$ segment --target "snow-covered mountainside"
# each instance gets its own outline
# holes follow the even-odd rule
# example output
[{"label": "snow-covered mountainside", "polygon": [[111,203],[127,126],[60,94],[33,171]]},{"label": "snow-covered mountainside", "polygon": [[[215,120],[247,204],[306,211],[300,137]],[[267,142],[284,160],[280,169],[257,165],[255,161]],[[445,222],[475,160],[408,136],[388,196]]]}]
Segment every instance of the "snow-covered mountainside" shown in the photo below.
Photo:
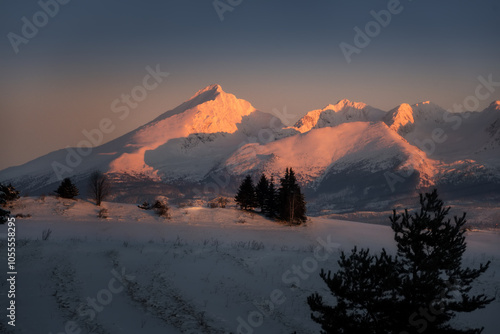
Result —
[{"label": "snow-covered mountainside", "polygon": [[98,169],[116,176],[123,175],[160,181],[165,178],[172,179],[188,177],[202,178],[221,158],[237,149],[239,144],[259,140],[274,140],[275,132],[283,128],[281,121],[269,114],[258,111],[248,101],[237,99],[234,95],[225,93],[219,85],[211,85],[199,91],[187,101],[174,109],[166,112],[152,121],[125,135],[93,149],[89,155],[80,155],[77,148],[62,149],[22,165],[6,169],[0,172],[0,179],[17,184],[20,188],[32,192],[49,192],[63,177],[74,177],[82,180],[92,171]]},{"label": "snow-covered mountainside", "polygon": [[298,121],[293,127],[302,133],[306,132],[314,128],[331,127],[339,125],[343,123],[363,121],[378,121],[385,115],[384,111],[374,108],[363,103],[350,101],[346,99],[342,99],[334,105],[331,104],[321,109],[314,110],[309,112]]},{"label": "snow-covered mountainside", "polygon": [[479,200],[491,201],[500,198],[500,101],[495,101],[482,112],[451,113],[428,101],[411,105],[403,104],[387,112],[369,106],[363,103],[344,100],[321,109],[310,111],[292,127],[285,127],[277,117],[255,109],[251,104],[223,91],[219,85],[211,85],[199,91],[186,102],[133,131],[81,155],[79,148],[69,148],[56,151],[22,165],[0,171],[0,182],[11,182],[25,193],[36,194],[53,192],[63,177],[72,177],[84,194],[86,178],[92,171],[98,169],[109,174],[115,185],[114,196],[121,201],[137,201],[144,194],[152,195],[162,193],[173,197],[215,195],[219,193],[233,195],[241,179],[248,174],[255,175],[264,172],[278,180],[286,167],[293,167],[309,201],[309,207],[315,212],[327,210],[349,210],[386,208],[415,193],[436,187],[458,198],[473,197]]},{"label": "snow-covered mountainside", "polygon": [[405,103],[406,104],[402,104],[388,112],[384,117],[384,121],[390,128],[392,130],[403,136],[413,130],[415,125],[415,121],[413,115],[413,110],[410,105]]},{"label": "snow-covered mountainside", "polygon": [[[410,169],[419,173],[419,188],[433,185],[434,161],[427,159],[426,155],[419,149],[409,144],[402,138],[390,130],[384,123],[352,122],[333,127],[313,129],[301,135],[290,137],[264,144],[255,143],[247,144],[226,160],[224,167],[230,173],[236,175],[254,174],[262,172],[279,177],[287,166],[294,166],[298,179],[302,184],[315,190],[324,185],[324,181],[335,176],[350,179],[354,178],[354,174],[363,175],[362,182],[351,183],[349,189],[359,188],[367,194],[372,191],[381,191],[374,185],[379,184],[385,185],[384,172],[395,172],[402,169]],[[342,186],[337,186],[337,191],[345,192]]]}]

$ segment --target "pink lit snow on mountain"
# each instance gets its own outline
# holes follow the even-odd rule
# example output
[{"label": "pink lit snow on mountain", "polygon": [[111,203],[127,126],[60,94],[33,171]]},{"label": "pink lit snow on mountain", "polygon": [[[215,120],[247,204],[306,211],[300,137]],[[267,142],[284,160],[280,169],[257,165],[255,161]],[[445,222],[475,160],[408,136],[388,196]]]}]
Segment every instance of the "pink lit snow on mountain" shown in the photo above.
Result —
[{"label": "pink lit snow on mountain", "polygon": [[350,122],[338,126],[313,129],[304,134],[286,138],[265,144],[251,143],[243,147],[230,157],[226,163],[227,170],[238,175],[246,174],[254,170],[264,170],[269,174],[279,175],[287,167],[293,167],[297,174],[300,182],[307,185],[319,184],[326,174],[332,171],[345,172],[352,166],[370,173],[395,169],[419,171],[422,186],[433,185],[432,178],[435,172],[435,163],[427,158],[425,153],[411,145],[381,122],[374,123],[366,122]]},{"label": "pink lit snow on mountain", "polygon": [[[207,186],[218,180],[224,180],[220,186],[229,192],[234,190],[241,178],[248,174],[257,177],[261,172],[278,177],[286,167],[293,167],[301,184],[315,197],[310,200],[320,211],[326,206],[343,205],[347,208],[358,203],[386,203],[396,197],[423,190],[431,186],[457,188],[464,194],[470,186],[476,186],[487,195],[500,180],[500,101],[495,101],[482,112],[450,113],[429,101],[411,105],[404,103],[387,112],[372,107],[364,103],[345,100],[307,113],[293,127],[285,128],[279,119],[268,113],[256,110],[250,103],[224,92],[219,85],[211,85],[199,91],[184,103],[131,132],[95,148],[77,164],[72,164],[70,172],[65,174],[83,185],[90,172],[97,170],[109,173],[118,186],[127,187],[131,182],[138,193],[129,198],[126,189],[116,195],[125,201],[133,200],[154,181],[159,181],[156,185],[166,185],[179,193],[188,195],[194,185]],[[0,171],[0,181],[15,184],[32,194],[52,192],[60,181],[53,168],[53,163],[68,164],[68,149],[60,149],[22,165]]]},{"label": "pink lit snow on mountain", "polygon": [[346,99],[342,99],[334,105],[330,104],[323,108],[311,111],[301,118],[294,126],[299,132],[303,133],[315,128],[329,127],[348,122],[365,121],[379,121],[385,113],[384,111],[374,108],[364,103],[358,102],[353,102]]},{"label": "pink lit snow on mountain", "polygon": [[409,104],[405,103],[393,109],[387,113],[383,120],[388,125],[390,129],[396,132],[401,135],[405,134],[413,130],[414,122],[413,114],[413,110]]},{"label": "pink lit snow on mountain", "polygon": [[127,141],[126,146],[135,149],[131,152],[123,154],[110,163],[110,172],[142,173],[153,177],[156,173],[151,167],[146,164],[144,158],[146,151],[155,149],[172,139],[186,137],[194,133],[215,133],[219,132],[232,133],[238,130],[237,125],[245,117],[257,110],[248,101],[237,99],[234,95],[225,93],[219,85],[211,85],[199,91],[187,101],[176,108],[167,112],[151,122],[141,127],[132,134],[131,138]]}]

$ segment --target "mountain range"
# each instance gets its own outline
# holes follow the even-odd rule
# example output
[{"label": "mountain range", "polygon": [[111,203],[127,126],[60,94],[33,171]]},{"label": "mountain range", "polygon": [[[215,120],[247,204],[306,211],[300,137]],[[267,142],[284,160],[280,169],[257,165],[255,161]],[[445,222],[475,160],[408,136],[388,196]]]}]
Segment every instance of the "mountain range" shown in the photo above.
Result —
[{"label": "mountain range", "polygon": [[55,151],[19,166],[11,167],[0,171],[0,181],[11,184],[31,195],[54,192],[63,177],[71,177],[83,190],[87,176],[96,169],[107,173],[114,182],[114,200],[137,202],[148,196],[163,194],[176,199],[224,194],[232,197],[244,175],[251,174],[256,179],[261,172],[279,179],[286,167],[293,167],[308,199],[310,212],[317,213],[337,211],[382,209],[414,197],[416,193],[435,187],[452,199],[473,199],[481,201],[497,201],[500,196],[500,101],[494,101],[481,112],[452,113],[428,101],[411,105],[402,104],[389,111],[384,111],[360,102],[345,100],[308,112],[292,126],[285,126],[277,116],[257,110],[250,103],[223,91],[219,85],[211,85],[199,91],[184,103],[140,127],[105,144],[92,148],[67,148]]}]

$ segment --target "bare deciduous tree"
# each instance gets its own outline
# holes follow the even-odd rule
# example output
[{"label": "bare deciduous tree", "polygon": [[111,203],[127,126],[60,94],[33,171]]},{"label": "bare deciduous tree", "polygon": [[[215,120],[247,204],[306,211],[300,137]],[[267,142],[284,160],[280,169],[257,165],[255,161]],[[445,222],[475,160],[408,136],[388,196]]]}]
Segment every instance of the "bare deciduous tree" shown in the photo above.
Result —
[{"label": "bare deciduous tree", "polygon": [[109,195],[110,191],[110,181],[106,175],[99,171],[95,171],[90,175],[89,182],[89,193],[91,197],[95,200],[97,206],[100,206],[101,202]]}]

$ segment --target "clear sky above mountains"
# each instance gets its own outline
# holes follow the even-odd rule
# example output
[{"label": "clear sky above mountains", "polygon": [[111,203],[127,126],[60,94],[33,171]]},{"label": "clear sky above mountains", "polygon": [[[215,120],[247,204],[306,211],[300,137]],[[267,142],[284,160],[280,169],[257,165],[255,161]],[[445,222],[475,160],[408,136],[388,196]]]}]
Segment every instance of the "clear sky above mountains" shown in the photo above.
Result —
[{"label": "clear sky above mountains", "polygon": [[[305,1],[219,0],[215,9],[213,0],[141,1],[70,1],[42,0],[38,1],[6,2],[0,4],[0,29],[3,36],[0,51],[0,109],[3,128],[0,135],[1,168],[25,162],[56,149],[73,146],[83,139],[82,130],[97,128],[103,118],[110,118],[117,127],[103,139],[108,141],[141,125],[188,99],[198,90],[212,83],[221,84],[224,90],[250,102],[258,109],[269,112],[274,108],[294,114],[298,118],[310,110],[319,108],[344,98],[363,102],[386,111],[403,102],[412,103],[430,100],[446,109],[474,94],[480,76],[492,75],[493,81],[500,82],[500,45],[498,37],[500,30],[500,4],[496,1],[400,1]],[[134,90],[142,100],[132,103],[128,114],[115,113],[113,107],[123,107],[122,94],[131,94]],[[500,86],[486,99],[480,101],[479,110],[500,97]],[[343,42],[357,48],[348,61],[340,46]],[[170,74],[161,76],[150,74],[159,70]],[[370,39],[356,37],[358,30]],[[383,13],[390,13],[390,21]]]}]

